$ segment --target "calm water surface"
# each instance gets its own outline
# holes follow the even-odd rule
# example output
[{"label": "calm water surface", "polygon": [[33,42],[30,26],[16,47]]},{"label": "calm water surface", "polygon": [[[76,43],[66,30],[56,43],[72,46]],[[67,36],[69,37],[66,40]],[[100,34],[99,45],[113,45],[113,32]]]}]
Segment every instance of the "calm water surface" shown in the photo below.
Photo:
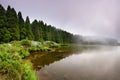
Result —
[{"label": "calm water surface", "polygon": [[39,53],[33,54],[29,57],[31,60],[34,66],[35,72],[38,79],[39,80],[120,80],[120,47],[116,46],[118,47],[113,46],[115,47],[103,46],[105,47],[100,47],[99,49],[85,50],[78,52],[69,52],[63,53],[65,52],[51,53]]}]

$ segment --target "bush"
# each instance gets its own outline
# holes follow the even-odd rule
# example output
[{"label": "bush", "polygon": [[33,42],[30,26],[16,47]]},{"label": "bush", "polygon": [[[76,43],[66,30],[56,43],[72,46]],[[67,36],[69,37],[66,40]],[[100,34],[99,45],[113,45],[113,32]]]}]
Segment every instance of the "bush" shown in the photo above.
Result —
[{"label": "bush", "polygon": [[25,39],[21,41],[21,45],[23,46],[27,46],[30,47],[31,45],[31,41],[30,41],[26,39]]},{"label": "bush", "polygon": [[2,75],[2,80],[9,80],[7,79],[12,80],[36,80],[35,75],[35,74],[32,70],[28,65],[24,64],[21,58],[18,54],[19,53],[17,53],[13,55],[9,55],[9,53],[3,52],[5,53],[1,52],[0,53],[0,75]]},{"label": "bush", "polygon": [[21,66],[22,62],[19,56],[17,55],[9,55],[8,53],[4,52],[5,53],[1,52],[3,53],[0,52],[0,74],[5,76],[3,78],[3,79],[7,79],[20,80],[22,75],[22,71],[23,73],[22,68]]},{"label": "bush", "polygon": [[44,45],[50,48],[59,48],[60,46],[60,45],[52,41],[46,41],[45,40]]},{"label": "bush", "polygon": [[29,55],[30,53],[29,54],[28,49],[26,49],[22,48],[19,53],[19,54],[21,57],[22,58],[23,58]]},{"label": "bush", "polygon": [[[0,80],[9,80],[7,79],[12,80],[36,80],[34,71],[27,65],[24,63],[23,62],[22,58],[24,58],[24,57],[29,55],[28,48],[22,47],[21,44],[22,42],[22,46],[26,41],[14,41],[9,44],[1,44],[0,47]],[[27,45],[28,47],[28,42]]]}]

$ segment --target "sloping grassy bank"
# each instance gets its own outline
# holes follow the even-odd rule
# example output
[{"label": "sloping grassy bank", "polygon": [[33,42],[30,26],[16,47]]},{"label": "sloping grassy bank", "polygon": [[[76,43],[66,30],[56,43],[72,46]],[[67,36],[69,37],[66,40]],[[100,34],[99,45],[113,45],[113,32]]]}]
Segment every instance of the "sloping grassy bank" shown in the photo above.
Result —
[{"label": "sloping grassy bank", "polygon": [[57,44],[52,43],[48,41],[48,42],[43,43],[27,40],[23,40],[21,41],[15,41],[8,43],[4,44],[0,44],[0,80],[36,80],[36,77],[31,65],[29,64],[25,61],[24,60],[25,57],[29,55],[31,51],[38,51],[36,50],[43,51],[49,51],[53,49],[54,48],[59,47],[59,45]]}]

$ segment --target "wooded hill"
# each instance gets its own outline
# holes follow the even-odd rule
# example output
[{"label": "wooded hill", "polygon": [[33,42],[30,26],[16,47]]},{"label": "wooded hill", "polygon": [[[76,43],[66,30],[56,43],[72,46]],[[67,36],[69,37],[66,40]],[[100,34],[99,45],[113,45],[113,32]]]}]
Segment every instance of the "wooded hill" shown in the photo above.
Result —
[{"label": "wooded hill", "polygon": [[59,29],[55,28],[54,26],[48,25],[42,21],[39,21],[35,19],[31,24],[29,18],[27,15],[26,20],[23,19],[22,14],[21,12],[16,13],[15,9],[10,7],[9,5],[7,8],[7,10],[5,10],[5,9],[0,3],[0,43],[6,43],[11,41],[18,40],[26,39],[38,41],[42,40],[47,41],[53,41],[59,43],[72,43],[73,41],[73,39],[74,35],[66,31]]}]

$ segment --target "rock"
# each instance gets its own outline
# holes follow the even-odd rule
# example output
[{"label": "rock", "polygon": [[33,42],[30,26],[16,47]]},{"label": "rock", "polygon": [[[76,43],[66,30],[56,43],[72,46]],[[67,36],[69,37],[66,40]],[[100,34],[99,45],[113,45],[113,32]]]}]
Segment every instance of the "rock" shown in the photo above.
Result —
[{"label": "rock", "polygon": [[31,41],[31,45],[34,46],[41,46],[41,42],[33,41]]},{"label": "rock", "polygon": [[44,70],[43,73],[44,76],[48,76],[48,71],[46,70]]}]

